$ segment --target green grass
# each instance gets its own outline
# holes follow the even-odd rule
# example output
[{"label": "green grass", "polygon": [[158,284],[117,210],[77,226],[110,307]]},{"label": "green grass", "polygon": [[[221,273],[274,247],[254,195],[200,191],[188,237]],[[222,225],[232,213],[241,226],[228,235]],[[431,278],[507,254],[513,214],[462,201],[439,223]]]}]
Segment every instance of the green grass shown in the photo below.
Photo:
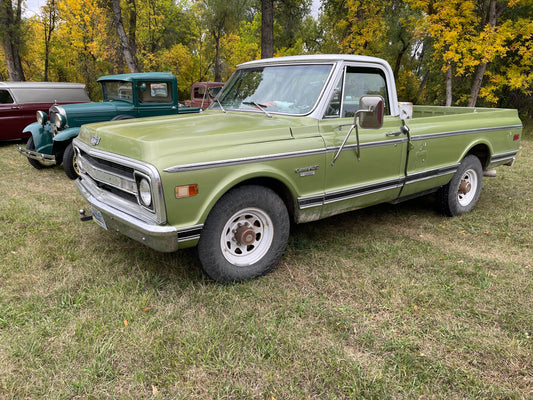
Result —
[{"label": "green grass", "polygon": [[76,213],[86,205],[60,167],[37,172],[10,144],[0,144],[0,399],[327,399],[363,398],[368,399],[448,398],[453,399],[525,399],[533,397],[533,192],[532,188],[533,140],[528,132],[513,168],[500,167],[496,178],[485,178],[482,195],[475,211],[457,218],[446,218],[434,211],[433,199],[426,197],[394,206],[386,204],[293,228],[286,254],[277,268],[265,277],[242,284],[220,285],[209,281],[196,266],[194,249],[168,254],[157,253],[115,232],[104,231],[93,223],[80,223]]}]

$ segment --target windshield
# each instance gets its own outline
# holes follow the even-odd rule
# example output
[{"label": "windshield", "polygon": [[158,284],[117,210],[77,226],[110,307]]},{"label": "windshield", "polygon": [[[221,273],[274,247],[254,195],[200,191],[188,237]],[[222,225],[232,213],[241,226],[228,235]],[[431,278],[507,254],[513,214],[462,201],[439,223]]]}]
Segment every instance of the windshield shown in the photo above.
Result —
[{"label": "windshield", "polygon": [[305,115],[312,111],[323,89],[333,65],[290,65],[288,66],[272,66],[241,69],[236,71],[224,88],[219,98],[219,102],[212,103],[211,108],[221,108],[233,110],[259,111],[297,115]]},{"label": "windshield", "polygon": [[130,102],[131,103],[133,101],[132,96],[132,82],[116,81],[104,81],[100,83],[102,84],[103,101],[114,101],[118,100]]}]

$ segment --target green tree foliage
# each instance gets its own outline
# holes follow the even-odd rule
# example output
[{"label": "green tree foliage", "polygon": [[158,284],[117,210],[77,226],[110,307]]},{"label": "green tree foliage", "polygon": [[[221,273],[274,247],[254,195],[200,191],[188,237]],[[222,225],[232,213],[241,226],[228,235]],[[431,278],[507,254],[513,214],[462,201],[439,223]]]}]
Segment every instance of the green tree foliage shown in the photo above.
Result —
[{"label": "green tree foliage", "polygon": [[[273,0],[273,56],[313,53],[340,53],[368,55],[385,58],[392,66],[401,100],[429,104],[508,106],[518,108],[533,118],[533,0],[322,0],[320,14],[317,19],[310,15],[311,0]],[[227,79],[238,64],[261,57],[261,0],[120,0],[123,31],[134,51],[140,71],[170,71],[178,74],[180,98],[187,98],[192,82]],[[100,75],[128,72],[123,46],[117,33],[111,0],[47,0],[39,15],[27,16],[19,13],[19,0],[1,0],[0,14],[6,28],[1,30],[2,46],[0,50],[0,78],[12,78],[7,69],[13,70],[12,55],[14,50],[19,55],[22,74],[29,80],[83,81],[91,89],[93,98],[98,99],[99,90],[95,82]],[[9,34],[14,47],[6,47]]]}]

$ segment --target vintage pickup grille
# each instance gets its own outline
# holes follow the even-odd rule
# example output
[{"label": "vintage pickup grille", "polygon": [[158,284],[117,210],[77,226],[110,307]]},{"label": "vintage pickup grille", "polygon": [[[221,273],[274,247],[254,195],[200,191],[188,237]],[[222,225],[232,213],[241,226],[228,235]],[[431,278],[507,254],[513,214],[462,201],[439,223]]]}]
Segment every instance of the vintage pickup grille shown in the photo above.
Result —
[{"label": "vintage pickup grille", "polygon": [[[163,196],[159,175],[155,167],[129,158],[95,149],[76,139],[73,143],[77,154],[80,178],[85,181],[91,189],[93,196],[120,210],[138,218],[162,224],[166,220]],[[152,204],[147,207],[142,204],[139,197],[138,184],[141,179],[146,179],[150,182],[152,197]]]}]

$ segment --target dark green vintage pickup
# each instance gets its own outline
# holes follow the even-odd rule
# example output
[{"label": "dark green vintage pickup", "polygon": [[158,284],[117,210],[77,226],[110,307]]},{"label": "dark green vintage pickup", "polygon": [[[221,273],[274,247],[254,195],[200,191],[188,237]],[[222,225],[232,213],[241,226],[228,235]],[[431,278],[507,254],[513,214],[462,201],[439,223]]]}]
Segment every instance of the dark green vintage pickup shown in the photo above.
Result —
[{"label": "dark green vintage pickup", "polygon": [[25,127],[23,132],[31,135],[25,147],[18,145],[18,151],[27,157],[30,164],[36,169],[40,169],[62,164],[68,178],[75,179],[79,176],[76,158],[71,144],[73,139],[78,135],[80,128],[83,124],[105,121],[130,119],[153,116],[183,114],[200,112],[200,107],[186,107],[178,103],[177,78],[172,73],[148,72],[102,76],[98,80],[102,87],[103,102],[96,102],[60,105],[55,104],[50,107],[48,115],[42,111],[37,111],[37,121]]},{"label": "dark green vintage pickup", "polygon": [[398,103],[393,73],[388,63],[378,58],[342,55],[317,55],[276,58],[249,62],[239,66],[207,111],[202,114],[85,125],[74,143],[81,177],[74,183],[93,211],[85,215],[107,229],[116,230],[156,250],[168,252],[196,245],[201,268],[212,278],[220,282],[248,279],[265,274],[280,261],[288,241],[290,222],[302,223],[384,202],[395,203],[435,191],[441,211],[451,216],[471,211],[480,196],[484,172],[501,165],[512,165],[518,152],[522,125],[515,110],[425,106]]}]

